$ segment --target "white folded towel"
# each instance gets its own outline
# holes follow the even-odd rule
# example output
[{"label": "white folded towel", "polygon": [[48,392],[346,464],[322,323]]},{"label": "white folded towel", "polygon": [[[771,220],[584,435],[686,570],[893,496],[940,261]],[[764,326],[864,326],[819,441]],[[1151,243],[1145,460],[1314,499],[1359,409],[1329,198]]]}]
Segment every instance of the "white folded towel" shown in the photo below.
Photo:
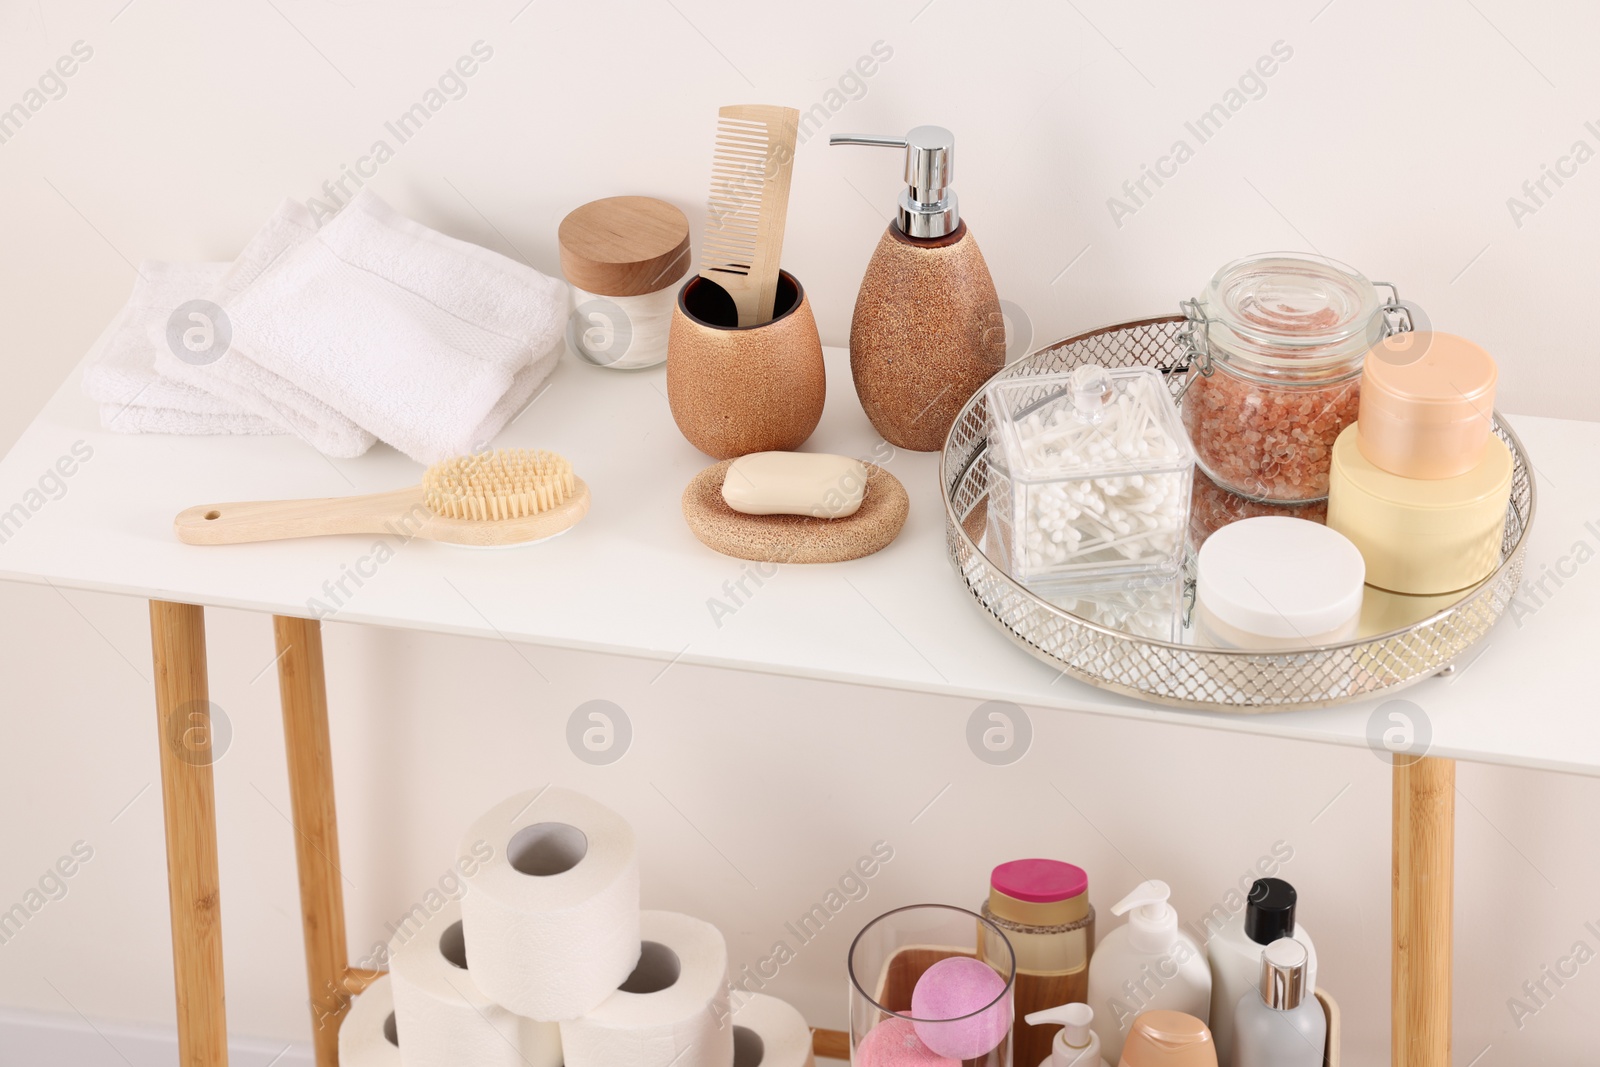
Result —
[{"label": "white folded towel", "polygon": [[115,432],[136,433],[231,434],[272,434],[286,432],[277,423],[259,418],[200,389],[161,377],[154,368],[157,352],[167,348],[166,329],[173,312],[187,301],[206,297],[216,286],[227,269],[226,263],[175,264],[148,260],[139,267],[140,276],[127,303],[97,341],[84,370],[83,387],[86,396],[100,404],[102,426]]},{"label": "white folded towel", "polygon": [[286,432],[281,426],[267,422],[253,415],[233,412],[203,414],[170,408],[150,407],[139,404],[104,404],[99,408],[103,428],[120,433],[158,433],[194,436],[215,435],[278,435]]},{"label": "white folded towel", "polygon": [[[265,321],[239,322],[230,301],[248,288],[289,251],[316,238],[316,223],[301,205],[287,198],[206,296],[223,311],[231,337],[228,349],[214,361],[198,364],[180,357],[166,346],[157,352],[155,367],[164,378],[213,394],[231,407],[277,423],[324,454],[338,458],[352,458],[363,454],[376,442],[374,435],[324,401],[273,371],[249,353],[261,352],[263,341],[270,346],[275,331],[296,329],[299,315],[282,322]],[[247,342],[245,334],[252,329],[256,336]]]},{"label": "white folded towel", "polygon": [[569,299],[566,284],[484,248],[446,236],[398,215],[369,190],[364,190],[319,231],[305,207],[288,200],[230,270],[213,297],[228,317],[234,339],[228,353],[213,363],[195,368],[169,353],[156,364],[162,373],[246,404],[265,418],[276,413],[330,455],[352,454],[349,427],[362,428],[424,464],[468,453],[490,441],[527,402],[558,359]]}]

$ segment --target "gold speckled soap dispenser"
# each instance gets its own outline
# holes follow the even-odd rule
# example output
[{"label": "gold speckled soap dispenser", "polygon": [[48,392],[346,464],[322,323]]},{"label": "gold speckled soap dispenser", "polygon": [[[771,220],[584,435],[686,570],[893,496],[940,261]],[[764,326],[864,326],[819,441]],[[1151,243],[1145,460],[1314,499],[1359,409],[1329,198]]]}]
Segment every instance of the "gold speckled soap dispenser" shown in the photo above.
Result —
[{"label": "gold speckled soap dispenser", "polygon": [[902,138],[835,135],[830,143],[904,148],[906,189],[900,193],[897,217],[885,232],[868,264],[853,314],[850,338],[851,368],[857,392],[870,421],[890,444],[917,451],[939,451],[961,407],[1005,362],[1005,328],[995,287],[978,245],[959,214],[956,194],[950,187],[953,174],[953,134],[938,126],[919,126]]}]

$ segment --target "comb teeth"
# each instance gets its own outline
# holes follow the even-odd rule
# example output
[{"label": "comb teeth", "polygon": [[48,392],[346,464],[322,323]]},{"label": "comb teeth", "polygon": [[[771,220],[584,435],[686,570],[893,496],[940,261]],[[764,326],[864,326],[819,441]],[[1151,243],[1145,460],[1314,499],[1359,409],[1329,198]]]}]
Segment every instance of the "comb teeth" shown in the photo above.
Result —
[{"label": "comb teeth", "polygon": [[708,230],[701,251],[702,269],[748,275],[754,260],[763,195],[771,167],[771,141],[768,126],[763,122],[720,115],[718,125],[708,208]]},{"label": "comb teeth", "polygon": [[555,453],[541,450],[509,449],[450,459],[429,467],[423,476],[424,502],[433,513],[448,518],[487,521],[527,517],[555,508],[570,499],[576,487],[570,461]]}]

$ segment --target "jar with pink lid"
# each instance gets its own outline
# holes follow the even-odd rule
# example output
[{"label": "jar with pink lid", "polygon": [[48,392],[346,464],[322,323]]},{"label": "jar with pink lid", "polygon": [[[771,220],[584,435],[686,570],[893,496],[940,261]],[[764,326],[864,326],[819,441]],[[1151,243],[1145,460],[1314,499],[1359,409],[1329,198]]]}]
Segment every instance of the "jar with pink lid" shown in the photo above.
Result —
[{"label": "jar with pink lid", "polygon": [[1182,305],[1190,320],[1185,336],[1191,370],[1181,396],[1182,417],[1202,470],[1222,487],[1253,500],[1293,504],[1321,500],[1327,497],[1332,447],[1340,432],[1357,418],[1363,359],[1372,345],[1397,328],[1402,311],[1397,298],[1381,301],[1375,284],[1353,268],[1323,257],[1299,253],[1268,253],[1233,261],[1218,270],[1202,294]]}]

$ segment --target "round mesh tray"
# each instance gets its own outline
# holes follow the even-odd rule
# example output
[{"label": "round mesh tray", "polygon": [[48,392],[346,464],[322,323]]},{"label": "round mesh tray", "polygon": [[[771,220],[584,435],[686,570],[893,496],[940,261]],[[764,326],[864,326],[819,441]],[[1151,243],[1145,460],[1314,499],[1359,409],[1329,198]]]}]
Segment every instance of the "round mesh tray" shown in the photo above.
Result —
[{"label": "round mesh tray", "polygon": [[[1525,544],[1534,515],[1535,495],[1530,462],[1520,442],[1497,412],[1493,430],[1510,448],[1516,461],[1499,568],[1481,585],[1455,604],[1409,627],[1330,646],[1271,652],[1225,649],[1137,637],[1088,620],[1045,601],[1008,577],[982,550],[989,478],[987,405],[981,391],[963,407],[945,443],[940,472],[951,561],[979,609],[1005,634],[1038,658],[1087,683],[1162,704],[1243,713],[1325,706],[1396,690],[1441,672],[1486,635],[1507,607],[1521,581]],[[999,373],[1004,379],[1065,371],[1090,361],[1109,366],[1146,366],[1160,369],[1175,397],[1189,368],[1181,334],[1185,318],[1172,316],[1114,325],[1061,341],[1015,362]]]}]

